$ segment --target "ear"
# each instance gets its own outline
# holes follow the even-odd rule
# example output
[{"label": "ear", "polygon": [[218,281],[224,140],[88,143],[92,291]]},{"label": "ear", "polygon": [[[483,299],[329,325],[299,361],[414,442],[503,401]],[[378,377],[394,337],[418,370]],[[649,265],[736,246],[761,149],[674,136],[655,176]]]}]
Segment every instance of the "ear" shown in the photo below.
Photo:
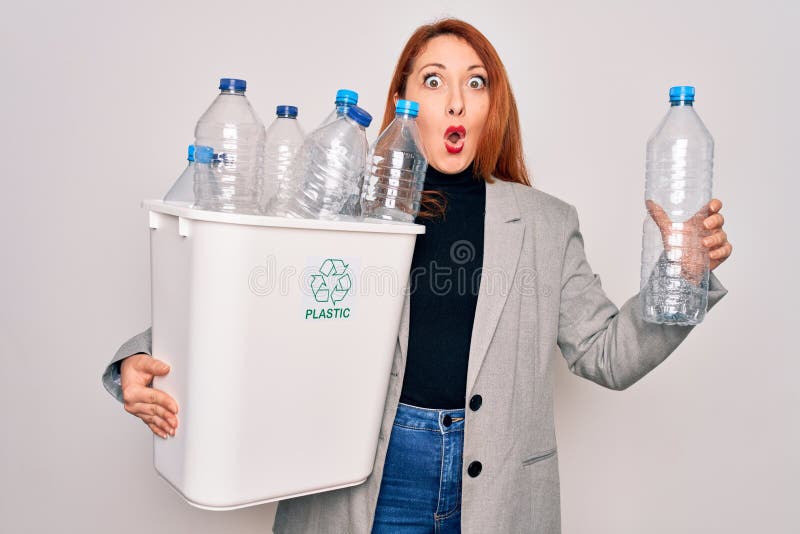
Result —
[{"label": "ear", "polygon": [[400,99],[398,94],[396,91],[393,96],[394,104],[396,106],[399,99]]}]

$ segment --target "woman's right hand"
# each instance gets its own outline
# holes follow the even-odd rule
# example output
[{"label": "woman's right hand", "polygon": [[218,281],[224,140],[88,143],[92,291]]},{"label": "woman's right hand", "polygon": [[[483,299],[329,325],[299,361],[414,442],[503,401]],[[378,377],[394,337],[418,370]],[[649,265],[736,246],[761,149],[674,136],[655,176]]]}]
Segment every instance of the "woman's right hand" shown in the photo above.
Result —
[{"label": "woman's right hand", "polygon": [[154,377],[166,375],[170,369],[169,365],[146,354],[136,354],[126,358],[122,361],[120,373],[124,405],[126,411],[139,418],[157,435],[165,439],[170,435],[174,436],[178,425],[178,404],[172,397],[162,391],[149,387]]}]

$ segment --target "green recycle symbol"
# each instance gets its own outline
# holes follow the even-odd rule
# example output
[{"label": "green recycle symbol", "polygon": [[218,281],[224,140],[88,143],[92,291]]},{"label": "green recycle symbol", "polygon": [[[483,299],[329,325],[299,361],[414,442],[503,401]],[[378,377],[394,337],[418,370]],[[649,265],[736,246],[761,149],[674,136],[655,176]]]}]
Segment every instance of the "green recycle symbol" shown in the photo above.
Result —
[{"label": "green recycle symbol", "polygon": [[317,302],[332,302],[334,305],[344,299],[351,288],[351,278],[347,271],[348,265],[344,263],[342,259],[334,259],[328,258],[322,264],[319,269],[319,274],[311,274],[311,287],[314,297]]}]

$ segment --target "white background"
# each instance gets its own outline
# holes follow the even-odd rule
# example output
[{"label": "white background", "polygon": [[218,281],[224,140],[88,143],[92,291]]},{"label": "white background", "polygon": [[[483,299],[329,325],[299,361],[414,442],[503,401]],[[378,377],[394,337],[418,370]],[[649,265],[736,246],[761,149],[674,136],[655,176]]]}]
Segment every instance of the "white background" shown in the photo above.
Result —
[{"label": "white background", "polygon": [[311,130],[329,111],[337,87],[358,89],[362,106],[377,117],[368,137],[375,139],[389,79],[402,46],[415,27],[443,15],[456,15],[476,25],[495,45],[505,63],[519,104],[527,159],[536,186],[578,206],[588,257],[609,295],[620,305],[638,290],[646,140],[667,110],[667,88],[683,83],[697,86],[696,108],[716,140],[714,195],[721,199],[734,255],[715,272],[730,293],[665,363],[626,392],[612,392],[571,375],[564,364],[557,377],[557,417],[564,532],[568,534],[799,533],[800,434],[797,331],[797,177],[798,75],[800,4],[793,1],[504,1],[352,2],[87,2],[4,2],[0,24],[2,175],[0,310],[0,404],[4,412],[0,452],[0,528],[3,532],[236,533],[270,532],[274,505],[232,512],[204,512],[186,505],[152,470],[151,432],[103,391],[99,376],[120,343],[150,324],[148,230],[140,199],[160,197],[182,170],[195,122],[214,97],[219,76],[246,77],[251,101],[266,123],[277,104],[297,104],[304,127]]}]

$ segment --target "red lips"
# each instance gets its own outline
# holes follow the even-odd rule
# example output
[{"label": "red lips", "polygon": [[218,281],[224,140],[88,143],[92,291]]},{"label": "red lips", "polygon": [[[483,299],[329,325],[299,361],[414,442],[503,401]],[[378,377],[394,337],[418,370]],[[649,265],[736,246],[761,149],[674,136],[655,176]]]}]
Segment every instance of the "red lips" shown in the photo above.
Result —
[{"label": "red lips", "polygon": [[444,135],[445,145],[448,152],[452,154],[456,154],[462,151],[464,146],[464,139],[466,135],[466,129],[462,126],[452,126],[447,128]]}]

